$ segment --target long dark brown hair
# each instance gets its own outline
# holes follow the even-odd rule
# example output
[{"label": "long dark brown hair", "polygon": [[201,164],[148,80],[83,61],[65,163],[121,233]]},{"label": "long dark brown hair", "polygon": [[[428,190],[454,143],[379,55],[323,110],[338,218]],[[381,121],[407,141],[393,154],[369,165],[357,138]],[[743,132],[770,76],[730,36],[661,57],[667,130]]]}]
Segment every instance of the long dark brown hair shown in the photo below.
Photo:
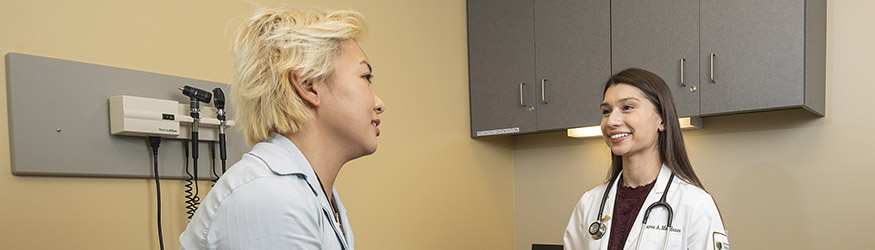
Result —
[{"label": "long dark brown hair", "polygon": [[[609,87],[620,84],[627,84],[635,87],[642,91],[646,97],[655,107],[663,121],[666,130],[658,134],[658,143],[660,159],[676,176],[704,190],[703,186],[694,171],[688,158],[675,107],[671,92],[664,80],[654,73],[646,70],[635,68],[629,68],[614,75],[604,84],[603,97]],[[622,157],[612,153],[612,162],[609,174],[609,180],[617,177],[623,168]]]}]

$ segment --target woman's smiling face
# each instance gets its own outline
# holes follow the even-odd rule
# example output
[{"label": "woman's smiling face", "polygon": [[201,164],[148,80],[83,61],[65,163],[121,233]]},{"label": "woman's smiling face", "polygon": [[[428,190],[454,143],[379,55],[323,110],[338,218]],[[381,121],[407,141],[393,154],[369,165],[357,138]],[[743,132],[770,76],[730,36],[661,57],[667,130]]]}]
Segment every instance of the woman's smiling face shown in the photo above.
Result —
[{"label": "woman's smiling face", "polygon": [[621,83],[611,86],[606,90],[601,108],[603,116],[601,122],[601,129],[607,144],[615,155],[628,156],[651,150],[658,152],[658,136],[660,131],[664,130],[663,121],[655,106],[644,94],[641,90],[631,85]]}]

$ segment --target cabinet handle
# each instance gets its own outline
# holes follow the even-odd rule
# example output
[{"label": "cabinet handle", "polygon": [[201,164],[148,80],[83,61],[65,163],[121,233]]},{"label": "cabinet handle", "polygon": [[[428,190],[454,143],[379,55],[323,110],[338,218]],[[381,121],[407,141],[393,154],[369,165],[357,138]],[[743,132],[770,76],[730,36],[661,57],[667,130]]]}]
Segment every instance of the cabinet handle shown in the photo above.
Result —
[{"label": "cabinet handle", "polygon": [[542,79],[541,82],[541,99],[544,104],[546,104],[548,103],[545,96],[545,84],[547,80],[548,79]]},{"label": "cabinet handle", "polygon": [[681,83],[682,87],[686,87],[686,85],[684,81],[684,65],[686,60],[685,58],[681,58],[679,64],[680,62],[680,85]]},{"label": "cabinet handle", "polygon": [[717,54],[711,53],[709,57],[710,73],[709,71],[710,77],[710,82],[712,83],[716,83],[714,76],[714,59],[716,55]]},{"label": "cabinet handle", "polygon": [[524,99],[524,88],[525,82],[521,82],[519,85],[520,101],[520,106],[525,107],[526,105]]}]

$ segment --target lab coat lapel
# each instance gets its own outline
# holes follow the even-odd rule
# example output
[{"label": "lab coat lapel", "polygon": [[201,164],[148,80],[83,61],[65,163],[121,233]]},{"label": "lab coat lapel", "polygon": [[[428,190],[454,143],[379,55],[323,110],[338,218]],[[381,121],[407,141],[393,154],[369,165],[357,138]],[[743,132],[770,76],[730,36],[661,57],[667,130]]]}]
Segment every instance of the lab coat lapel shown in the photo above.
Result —
[{"label": "lab coat lapel", "polygon": [[[658,201],[661,197],[670,176],[672,172],[664,165],[663,165],[654,186],[649,193],[638,214],[635,220],[624,245],[624,249],[635,249],[636,244],[638,243],[639,235],[643,226],[642,222],[647,209],[650,205]],[[665,213],[664,208],[658,207],[660,208],[654,208],[648,221],[653,224],[654,217],[653,214],[660,212]],[[643,249],[647,249],[648,246],[642,245]]]}]

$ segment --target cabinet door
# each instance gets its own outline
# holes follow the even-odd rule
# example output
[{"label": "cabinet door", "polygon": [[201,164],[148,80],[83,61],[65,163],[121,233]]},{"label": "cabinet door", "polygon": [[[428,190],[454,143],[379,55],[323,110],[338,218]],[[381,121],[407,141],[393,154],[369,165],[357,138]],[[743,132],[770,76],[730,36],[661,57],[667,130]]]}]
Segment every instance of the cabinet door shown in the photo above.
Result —
[{"label": "cabinet door", "polygon": [[699,85],[699,0],[613,0],[611,2],[612,70],[614,74],[631,67],[641,68],[655,73],[663,79],[672,91],[679,116],[699,116],[699,93],[697,89]]},{"label": "cabinet door", "polygon": [[768,1],[752,0],[701,0],[701,7],[701,87],[701,114],[712,115],[756,110],[785,108],[801,105],[804,101],[804,34],[805,2],[801,0],[772,0]]},{"label": "cabinet door", "polygon": [[495,134],[512,133],[516,128],[520,132],[535,132],[537,124],[535,113],[530,107],[535,105],[534,41],[533,36],[534,29],[532,0],[468,0],[469,77],[472,137]]},{"label": "cabinet door", "polygon": [[602,100],[600,86],[610,75],[610,0],[535,0],[535,39],[536,49],[537,101],[538,130],[544,131],[599,124],[601,117],[599,106]]}]

